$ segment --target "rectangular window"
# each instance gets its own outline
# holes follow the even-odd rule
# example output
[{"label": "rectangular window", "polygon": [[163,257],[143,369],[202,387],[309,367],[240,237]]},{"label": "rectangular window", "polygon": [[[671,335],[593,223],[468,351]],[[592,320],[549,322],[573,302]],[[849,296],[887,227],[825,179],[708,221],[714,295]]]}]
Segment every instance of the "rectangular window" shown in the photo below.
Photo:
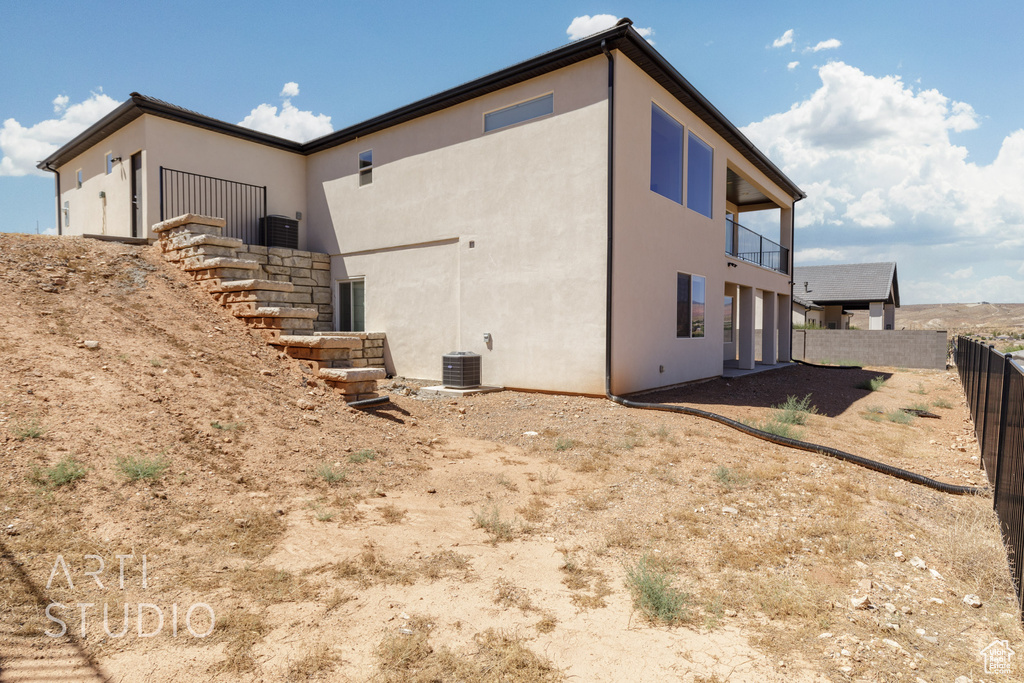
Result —
[{"label": "rectangular window", "polygon": [[364,280],[358,279],[339,283],[338,309],[339,313],[339,331],[363,332],[365,329]]},{"label": "rectangular window", "polygon": [[358,154],[359,186],[367,185],[372,183],[373,164],[373,149],[362,152]]},{"label": "rectangular window", "polygon": [[106,174],[110,174],[112,172],[113,164],[113,154],[108,152],[105,157],[105,162]]},{"label": "rectangular window", "polygon": [[65,201],[63,206],[64,222],[64,227],[69,227],[70,223],[70,213],[69,202]]},{"label": "rectangular window", "polygon": [[677,273],[677,338],[700,338],[705,336],[705,278],[702,276]]},{"label": "rectangular window", "polygon": [[713,150],[709,145],[696,136],[690,133],[688,137],[687,164],[687,207],[709,218],[712,216]]},{"label": "rectangular window", "polygon": [[83,180],[83,175],[82,170],[78,170],[76,174],[77,186],[78,190],[82,188]]},{"label": "rectangular window", "polygon": [[484,133],[547,115],[553,114],[553,92],[540,97],[484,114]]},{"label": "rectangular window", "polygon": [[682,205],[683,169],[683,126],[656,105],[652,103],[650,189],[655,192]]},{"label": "rectangular window", "polygon": [[734,298],[731,296],[724,296],[724,343],[730,343],[734,341],[733,332],[734,326],[733,322],[734,312]]}]

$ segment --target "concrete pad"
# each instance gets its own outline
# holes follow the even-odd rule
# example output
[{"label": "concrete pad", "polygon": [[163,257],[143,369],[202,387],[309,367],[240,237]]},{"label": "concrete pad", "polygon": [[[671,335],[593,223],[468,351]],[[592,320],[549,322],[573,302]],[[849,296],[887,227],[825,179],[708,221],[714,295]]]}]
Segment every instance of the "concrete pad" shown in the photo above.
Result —
[{"label": "concrete pad", "polygon": [[456,397],[485,393],[490,393],[504,390],[503,387],[489,386],[482,385],[478,387],[468,388],[463,389],[457,388],[450,388],[443,385],[419,388],[418,394],[425,396],[433,396]]}]

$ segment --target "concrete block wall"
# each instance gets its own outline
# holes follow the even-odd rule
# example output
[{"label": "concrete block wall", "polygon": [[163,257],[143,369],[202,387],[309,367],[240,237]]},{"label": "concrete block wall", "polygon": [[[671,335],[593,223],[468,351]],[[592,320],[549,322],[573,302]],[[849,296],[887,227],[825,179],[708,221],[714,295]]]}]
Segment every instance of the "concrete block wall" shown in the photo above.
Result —
[{"label": "concrete block wall", "polygon": [[385,355],[386,334],[382,332],[346,332],[340,333],[347,337],[359,338],[362,342],[361,348],[354,348],[349,350],[349,361],[351,366],[355,368],[369,367],[374,368],[386,368]]},{"label": "concrete block wall", "polygon": [[333,308],[331,304],[330,271],[330,258],[327,254],[294,249],[244,244],[235,250],[238,259],[257,261],[260,265],[260,270],[251,276],[255,278],[276,281],[291,282],[294,286],[294,292],[288,296],[287,303],[306,308],[314,308],[318,310],[318,316],[314,322],[314,331],[329,331],[333,329]]},{"label": "concrete block wall", "polygon": [[813,362],[852,362],[862,365],[930,369],[945,369],[947,356],[947,331],[913,330],[793,330],[793,358]]}]

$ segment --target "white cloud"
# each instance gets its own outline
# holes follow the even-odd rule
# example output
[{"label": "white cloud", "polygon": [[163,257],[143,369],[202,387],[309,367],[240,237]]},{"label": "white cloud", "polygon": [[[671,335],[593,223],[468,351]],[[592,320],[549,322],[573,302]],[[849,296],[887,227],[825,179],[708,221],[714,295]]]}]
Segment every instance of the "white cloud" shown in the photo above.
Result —
[{"label": "white cloud", "polygon": [[[607,14],[577,16],[573,19],[566,31],[571,42],[594,34],[612,27],[619,21],[619,17]],[[633,26],[635,30],[649,42],[653,45],[654,41],[650,39],[654,32],[651,27],[641,28]]]},{"label": "white cloud", "polygon": [[814,46],[806,49],[809,51],[816,52],[824,50],[839,48],[842,44],[840,40],[834,38],[822,41],[821,41]]},{"label": "white cloud", "polygon": [[840,250],[851,261],[898,260],[905,303],[1022,299],[1020,256],[1024,247],[1024,194],[1019,192],[1019,179],[1024,177],[1024,128],[1006,136],[996,159],[985,166],[969,161],[968,150],[951,139],[957,133],[977,128],[981,119],[969,104],[954,101],[937,91],[906,84],[897,76],[872,76],[842,62],[832,62],[817,69],[822,85],[805,100],[742,129],[784,172],[805,190],[809,198],[796,206],[797,248],[808,252],[818,249]]},{"label": "white cloud", "polygon": [[772,46],[774,48],[779,48],[793,43],[794,30],[790,29],[785,31],[783,35],[773,41]]},{"label": "white cloud", "polygon": [[801,63],[798,61],[792,61],[787,64],[787,69],[790,70],[794,70]]},{"label": "white cloud", "polygon": [[810,248],[806,249],[798,249],[794,255],[794,262],[798,265],[803,265],[813,261],[840,261],[844,259],[844,255],[840,250],[824,248]]},{"label": "white cloud", "polygon": [[37,169],[35,165],[120,104],[100,90],[92,93],[84,102],[68,105],[69,98],[61,94],[52,101],[55,113],[60,113],[60,118],[48,119],[26,127],[13,118],[6,119],[0,129],[0,176],[50,175]]},{"label": "white cloud", "polygon": [[325,135],[333,131],[331,117],[323,114],[314,115],[311,111],[301,111],[291,103],[290,97],[299,95],[299,85],[294,82],[288,82],[283,86],[280,96],[284,98],[279,114],[277,106],[265,103],[258,105],[241,121],[239,125],[287,139],[302,142]]}]

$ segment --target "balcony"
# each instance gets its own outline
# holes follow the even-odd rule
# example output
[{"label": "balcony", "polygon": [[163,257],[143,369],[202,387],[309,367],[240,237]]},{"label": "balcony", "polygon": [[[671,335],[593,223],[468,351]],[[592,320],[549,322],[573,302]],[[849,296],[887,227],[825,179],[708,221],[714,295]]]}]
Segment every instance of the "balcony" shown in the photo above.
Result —
[{"label": "balcony", "polygon": [[730,219],[726,220],[726,253],[731,256],[788,275],[789,261],[789,249],[749,229]]}]

